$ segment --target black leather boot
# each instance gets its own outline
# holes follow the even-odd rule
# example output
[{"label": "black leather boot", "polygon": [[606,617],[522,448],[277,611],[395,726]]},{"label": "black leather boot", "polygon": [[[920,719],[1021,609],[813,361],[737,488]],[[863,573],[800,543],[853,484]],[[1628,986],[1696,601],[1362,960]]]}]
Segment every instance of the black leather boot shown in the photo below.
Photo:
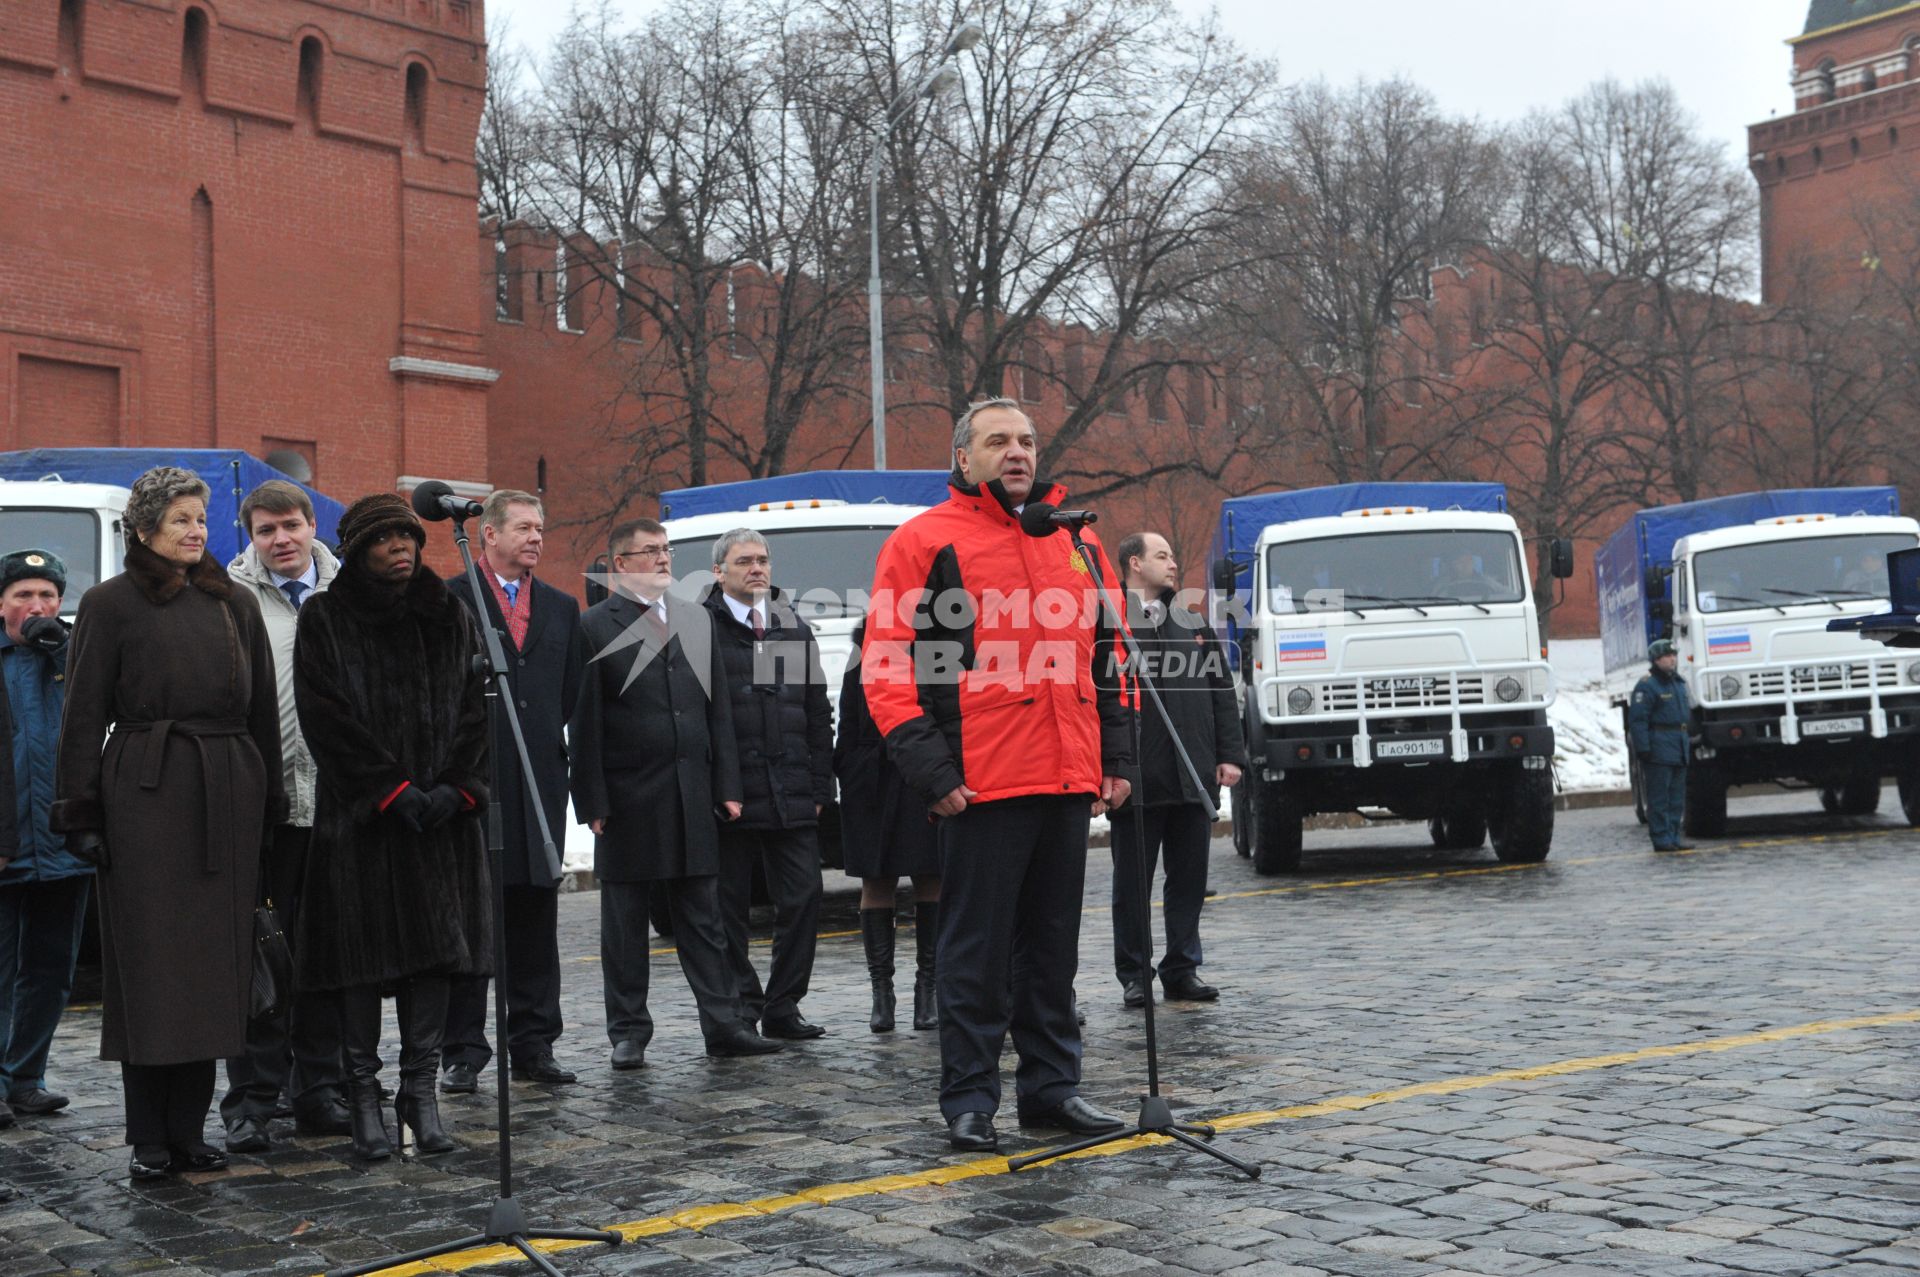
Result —
[{"label": "black leather boot", "polygon": [[915,1030],[933,1030],[939,1025],[935,980],[939,902],[915,902],[915,931],[916,965],[913,1005],[913,1026]]},{"label": "black leather boot", "polygon": [[895,943],[895,924],[894,909],[888,908],[864,908],[860,911],[861,931],[872,989],[871,1031],[876,1033],[891,1032],[895,1026],[896,997],[893,984]]},{"label": "black leather boot", "polygon": [[401,987],[397,1002],[402,1041],[400,1060],[401,1081],[393,1099],[403,1142],[411,1130],[417,1155],[435,1155],[453,1151],[460,1146],[444,1130],[437,1104],[437,1068],[448,1009],[449,981],[445,976],[416,976]]},{"label": "black leather boot", "polygon": [[375,985],[344,990],[340,998],[340,1020],[343,1055],[345,1059],[352,1145],[355,1156],[372,1162],[390,1157],[393,1148],[384,1124],[378,1074],[380,1063],[378,1053],[381,1017],[381,997]]}]

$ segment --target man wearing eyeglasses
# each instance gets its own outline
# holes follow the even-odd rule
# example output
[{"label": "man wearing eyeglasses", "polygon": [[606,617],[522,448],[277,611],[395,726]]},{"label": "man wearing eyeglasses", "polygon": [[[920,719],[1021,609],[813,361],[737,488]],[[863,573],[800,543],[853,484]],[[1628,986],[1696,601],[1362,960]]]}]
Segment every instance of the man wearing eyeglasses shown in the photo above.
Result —
[{"label": "man wearing eyeglasses", "polygon": [[739,819],[743,797],[732,719],[709,615],[699,604],[667,594],[672,584],[671,552],[663,526],[647,518],[617,525],[609,539],[608,596],[581,618],[589,662],[571,727],[574,804],[578,818],[595,833],[595,874],[601,890],[603,986],[614,1070],[643,1068],[654,1025],[649,1010],[649,897],[665,894],[681,967],[695,998],[709,1056],[758,1056],[781,1048],[748,1029],[728,961],[716,886],[720,863],[718,822]]}]

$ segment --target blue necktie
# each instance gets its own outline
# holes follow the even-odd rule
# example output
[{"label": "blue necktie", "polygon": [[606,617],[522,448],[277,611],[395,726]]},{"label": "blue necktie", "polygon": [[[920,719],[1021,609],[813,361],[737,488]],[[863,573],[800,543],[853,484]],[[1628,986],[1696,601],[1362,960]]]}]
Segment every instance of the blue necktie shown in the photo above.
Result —
[{"label": "blue necktie", "polygon": [[503,590],[506,596],[509,610],[514,610],[517,605],[517,597],[520,587],[520,582],[512,581],[503,583]]},{"label": "blue necktie", "polygon": [[304,595],[310,591],[310,587],[300,580],[290,580],[282,583],[280,587],[297,611],[301,605]]}]

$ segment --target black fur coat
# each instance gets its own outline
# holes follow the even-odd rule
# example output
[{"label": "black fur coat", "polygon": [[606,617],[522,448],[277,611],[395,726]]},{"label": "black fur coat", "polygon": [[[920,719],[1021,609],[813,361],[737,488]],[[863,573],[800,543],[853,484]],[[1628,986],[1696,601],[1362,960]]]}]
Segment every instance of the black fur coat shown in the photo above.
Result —
[{"label": "black fur coat", "polygon": [[[481,640],[469,613],[424,566],[401,591],[373,582],[358,556],[342,568],[329,590],[311,597],[300,610],[294,658],[296,707],[304,737],[317,765],[315,821],[295,948],[301,987],[312,991],[391,983],[424,973],[490,974],[492,963],[492,886],[483,828],[488,738],[484,675],[474,668]],[[427,789],[446,782],[466,792],[476,804],[437,828],[417,834],[383,806],[406,781]]]}]

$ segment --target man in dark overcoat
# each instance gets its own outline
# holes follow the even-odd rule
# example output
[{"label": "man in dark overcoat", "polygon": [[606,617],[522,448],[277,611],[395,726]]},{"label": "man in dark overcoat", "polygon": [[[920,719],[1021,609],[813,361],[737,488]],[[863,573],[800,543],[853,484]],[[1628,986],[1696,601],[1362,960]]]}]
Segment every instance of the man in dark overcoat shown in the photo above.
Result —
[{"label": "man in dark overcoat", "polygon": [[[1127,1007],[1145,1006],[1154,973],[1151,928],[1137,928],[1156,860],[1165,860],[1164,919],[1166,949],[1157,971],[1167,999],[1213,1002],[1219,991],[1198,976],[1203,957],[1198,926],[1207,888],[1211,820],[1207,808],[1176,753],[1174,738],[1150,705],[1141,710],[1140,784],[1134,791],[1146,837],[1143,848],[1130,813],[1118,813],[1111,822],[1112,891],[1115,967]],[[1166,538],[1141,531],[1123,540],[1116,550],[1125,584],[1129,625],[1179,741],[1217,805],[1219,787],[1237,784],[1246,761],[1240,742],[1238,707],[1223,645],[1201,616],[1176,604],[1179,567]]]},{"label": "man in dark overcoat", "polygon": [[[478,565],[484,597],[476,600],[465,577],[449,583],[450,591],[500,634],[508,663],[508,682],[535,775],[535,794],[529,796],[510,728],[502,713],[493,743],[504,843],[507,1023],[495,1029],[506,1041],[515,1077],[548,1084],[573,1083],[576,1075],[557,1064],[552,1049],[562,1032],[557,924],[558,890],[563,871],[557,852],[563,836],[568,785],[567,723],[578,698],[583,663],[577,602],[568,594],[533,577],[543,548],[544,509],[532,493],[503,489],[489,495],[482,512],[482,556]],[[469,1093],[492,1055],[485,1033],[487,993],[486,980],[455,981],[443,1055],[443,1090]],[[544,811],[556,853],[547,855],[534,804]]]},{"label": "man in dark overcoat", "polygon": [[707,1052],[715,1057],[763,1054],[779,1048],[747,1028],[727,960],[716,886],[719,857],[716,804],[729,820],[740,815],[741,784],[729,700],[715,684],[723,676],[706,613],[696,603],[667,596],[671,581],[671,547],[661,524],[639,518],[615,527],[609,542],[610,594],[582,617],[589,662],[573,726],[575,807],[579,819],[595,832],[595,874],[601,890],[603,979],[612,1068],[641,1068],[654,1025],[647,1007],[650,965],[648,931],[650,897],[665,895],[682,970],[696,999]]},{"label": "man in dark overcoat", "polygon": [[[727,935],[729,961],[747,1013],[768,1037],[801,1041],[822,1036],[826,1030],[804,1019],[799,1008],[811,980],[822,891],[818,829],[820,815],[834,794],[832,713],[813,631],[772,585],[770,549],[762,533],[739,527],[720,536],[713,549],[714,582],[705,596],[725,674],[725,694],[731,698],[744,798],[742,817],[721,830],[720,902]],[[772,959],[764,988],[750,958],[749,929],[753,868],[761,867],[775,911]]]}]

